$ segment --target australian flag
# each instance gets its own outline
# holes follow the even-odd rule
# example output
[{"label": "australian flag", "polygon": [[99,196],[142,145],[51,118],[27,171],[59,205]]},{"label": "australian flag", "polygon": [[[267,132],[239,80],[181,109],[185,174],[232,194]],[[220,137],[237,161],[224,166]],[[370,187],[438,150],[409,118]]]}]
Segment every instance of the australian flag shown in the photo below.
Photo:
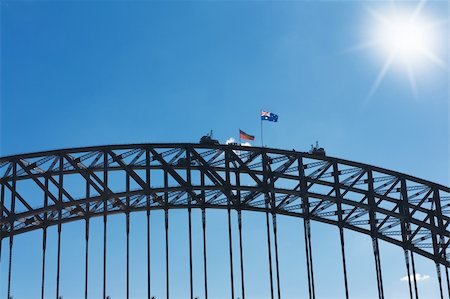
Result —
[{"label": "australian flag", "polygon": [[279,121],[278,120],[278,115],[275,114],[270,112],[262,111],[261,114],[261,120],[265,120],[275,122]]}]

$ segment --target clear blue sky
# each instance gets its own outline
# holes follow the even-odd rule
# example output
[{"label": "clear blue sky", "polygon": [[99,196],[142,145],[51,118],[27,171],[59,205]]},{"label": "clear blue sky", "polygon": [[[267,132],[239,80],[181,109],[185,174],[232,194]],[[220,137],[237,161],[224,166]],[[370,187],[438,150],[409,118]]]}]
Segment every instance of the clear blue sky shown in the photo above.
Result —
[{"label": "clear blue sky", "polygon": [[[445,1],[426,2],[423,13],[440,22],[437,26],[440,46],[435,49],[444,66],[430,63],[414,72],[416,92],[412,88],[406,72],[399,68],[391,68],[373,95],[369,93],[385,60],[373,47],[354,51],[355,46],[369,39],[370,8],[377,10],[387,4],[359,1],[281,2],[259,1],[197,1],[193,2],[103,1],[7,1],[1,0],[1,49],[0,156],[51,149],[120,143],[195,142],[211,128],[221,142],[238,135],[239,128],[257,137],[255,144],[259,145],[259,111],[263,109],[279,114],[279,123],[265,125],[266,146],[306,151],[317,139],[330,155],[384,167],[449,185],[449,29],[449,4]],[[283,298],[307,297],[307,289],[301,225],[300,220],[280,218],[280,227]],[[313,230],[317,272],[323,274],[317,278],[319,298],[344,297],[336,228],[314,223]],[[267,292],[267,267],[253,252],[265,255],[263,215],[244,214],[248,298],[263,298],[261,292]],[[23,257],[15,264],[13,288],[14,298],[35,298],[39,291],[40,254],[40,231],[17,239],[16,254]],[[211,298],[228,298],[227,247],[225,214],[212,211],[208,213]],[[352,298],[376,298],[376,284],[371,244],[366,237],[349,233],[349,255],[361,258],[349,262]],[[64,299],[82,296],[83,246],[80,223],[65,226],[62,286]],[[186,214],[173,211],[172,298],[186,298],[188,294],[186,253],[178,249],[187,247]],[[112,240],[110,259],[117,261],[110,267],[108,293],[114,298],[124,297],[124,245],[118,241],[124,239],[123,216],[111,219],[109,230],[118,240]],[[386,289],[389,298],[407,298],[407,284],[399,280],[405,273],[401,249],[382,244]],[[153,255],[155,296],[164,297],[163,247],[155,242],[163,240],[161,214],[155,213],[154,226],[155,249]],[[94,285],[101,276],[101,228],[94,225],[92,231],[100,237],[92,247],[91,293],[94,299],[101,295],[101,286]],[[421,296],[437,297],[434,266],[418,258],[419,272],[432,278],[420,282]],[[132,295],[141,299],[145,294],[145,271],[137,257],[131,261],[134,272]],[[142,241],[144,216],[136,214],[133,218],[132,247],[139,259],[146,257],[139,247]],[[54,248],[49,250],[48,278],[54,276]],[[0,290],[3,297],[6,267],[3,259],[0,276]],[[201,271],[198,267],[195,293],[202,297]],[[397,5],[409,12],[418,4],[414,1]],[[48,297],[53,296],[54,282],[53,277],[48,283]],[[200,241],[200,218],[196,218],[196,238]],[[20,279],[28,280],[30,288],[15,282]],[[37,252],[27,254],[34,245]],[[54,230],[50,237],[54,245]]]}]

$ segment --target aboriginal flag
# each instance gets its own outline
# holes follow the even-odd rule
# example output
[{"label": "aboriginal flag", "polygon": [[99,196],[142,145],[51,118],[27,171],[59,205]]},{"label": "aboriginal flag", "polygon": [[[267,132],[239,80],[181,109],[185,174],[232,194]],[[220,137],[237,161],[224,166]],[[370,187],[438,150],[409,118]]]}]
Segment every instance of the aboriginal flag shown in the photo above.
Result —
[{"label": "aboriginal flag", "polygon": [[240,132],[240,139],[249,140],[253,141],[255,137],[244,132],[245,131],[239,130]]}]

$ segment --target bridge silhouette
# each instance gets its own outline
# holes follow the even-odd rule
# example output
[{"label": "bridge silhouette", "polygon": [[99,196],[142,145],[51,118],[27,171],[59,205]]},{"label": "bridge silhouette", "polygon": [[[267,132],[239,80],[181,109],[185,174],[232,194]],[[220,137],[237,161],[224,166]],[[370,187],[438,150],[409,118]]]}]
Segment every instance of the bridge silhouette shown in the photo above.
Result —
[{"label": "bridge silhouette", "polygon": [[[186,209],[188,214],[189,250],[189,273],[190,293],[186,297],[194,298],[193,285],[192,209],[200,209],[202,217],[202,258],[204,295],[208,298],[207,250],[206,241],[206,209],[221,209],[227,213],[228,225],[230,292],[232,298],[245,298],[242,223],[242,211],[255,211],[265,214],[270,291],[269,298],[281,298],[277,224],[277,214],[300,218],[303,222],[309,299],[316,298],[314,263],[311,239],[311,222],[316,221],[336,226],[339,230],[340,249],[346,299],[351,298],[349,293],[345,244],[345,233],[348,229],[371,237],[373,252],[366,253],[374,257],[379,299],[385,298],[384,292],[379,239],[403,248],[410,298],[419,298],[414,257],[419,254],[435,264],[441,299],[446,292],[450,297],[450,286],[448,274],[449,260],[447,249],[450,243],[450,188],[419,178],[378,167],[337,158],[295,151],[234,145],[174,144],[134,144],[77,148],[25,154],[0,158],[1,209],[0,220],[0,240],[10,245],[8,261],[3,258],[0,245],[0,263],[7,263],[8,274],[7,290],[0,290],[9,299],[11,295],[11,275],[14,267],[14,240],[15,236],[38,230],[42,231],[42,256],[41,299],[45,294],[45,262],[47,246],[47,229],[52,226],[57,226],[57,249],[56,298],[60,297],[61,234],[63,224],[75,221],[85,221],[85,247],[84,296],[88,299],[90,220],[94,217],[103,217],[103,298],[107,298],[107,218],[114,214],[126,214],[126,298],[130,297],[130,237],[130,213],[139,211],[146,212],[147,222],[146,246],[147,252],[147,296],[152,297],[150,258],[151,237],[150,232],[150,213],[156,209],[164,212],[165,234],[165,281],[166,297],[170,298],[169,259],[169,211],[173,209]],[[231,211],[236,211],[238,220],[239,268],[234,270],[231,216]],[[236,290],[234,273],[240,271],[240,290]]]}]

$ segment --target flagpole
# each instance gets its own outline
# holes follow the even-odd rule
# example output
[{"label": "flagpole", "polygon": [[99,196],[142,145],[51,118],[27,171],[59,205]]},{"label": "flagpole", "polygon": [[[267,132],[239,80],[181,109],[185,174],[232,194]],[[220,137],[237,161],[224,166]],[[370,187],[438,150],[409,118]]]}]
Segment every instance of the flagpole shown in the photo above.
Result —
[{"label": "flagpole", "polygon": [[239,127],[239,146],[241,146],[241,133],[240,135],[241,130]]},{"label": "flagpole", "polygon": [[[242,146],[241,135],[241,130],[239,127],[239,146]],[[238,157],[241,158],[241,150],[239,150],[238,153]]]},{"label": "flagpole", "polygon": [[261,130],[261,147],[265,146],[264,145],[263,138],[263,123],[261,115],[262,115],[262,109],[260,114]]}]

